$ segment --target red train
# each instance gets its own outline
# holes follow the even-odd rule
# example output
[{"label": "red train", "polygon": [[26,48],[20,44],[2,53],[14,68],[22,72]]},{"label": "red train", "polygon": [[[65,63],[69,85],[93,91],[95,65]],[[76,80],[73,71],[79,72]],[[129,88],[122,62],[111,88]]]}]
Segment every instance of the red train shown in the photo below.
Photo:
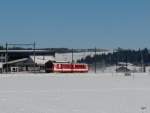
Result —
[{"label": "red train", "polygon": [[47,62],[45,65],[45,71],[48,73],[53,72],[68,73],[85,73],[89,71],[89,68],[87,64],[79,63],[61,63],[51,62]]}]

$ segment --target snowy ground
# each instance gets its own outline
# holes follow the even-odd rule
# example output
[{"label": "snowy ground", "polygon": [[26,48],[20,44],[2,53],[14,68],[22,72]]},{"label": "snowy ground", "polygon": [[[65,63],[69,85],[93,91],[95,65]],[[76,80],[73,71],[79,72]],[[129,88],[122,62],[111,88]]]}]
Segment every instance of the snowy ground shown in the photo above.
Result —
[{"label": "snowy ground", "polygon": [[124,76],[124,74],[108,73],[103,73],[94,74],[91,73],[87,74],[10,74],[0,74],[0,113],[150,113],[150,73],[142,74],[132,74],[132,76]]}]

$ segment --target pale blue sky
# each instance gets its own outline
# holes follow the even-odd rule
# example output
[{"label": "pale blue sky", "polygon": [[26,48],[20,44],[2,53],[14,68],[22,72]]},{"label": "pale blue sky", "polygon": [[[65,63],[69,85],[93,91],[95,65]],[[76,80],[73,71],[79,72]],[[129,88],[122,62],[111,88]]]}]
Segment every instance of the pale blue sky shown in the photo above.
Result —
[{"label": "pale blue sky", "polygon": [[6,41],[10,43],[30,43],[36,41],[39,47],[58,47],[81,48],[90,48],[94,47],[105,48],[115,48],[119,47],[128,48],[139,48],[150,47],[150,0],[0,0],[0,43],[5,43]]}]

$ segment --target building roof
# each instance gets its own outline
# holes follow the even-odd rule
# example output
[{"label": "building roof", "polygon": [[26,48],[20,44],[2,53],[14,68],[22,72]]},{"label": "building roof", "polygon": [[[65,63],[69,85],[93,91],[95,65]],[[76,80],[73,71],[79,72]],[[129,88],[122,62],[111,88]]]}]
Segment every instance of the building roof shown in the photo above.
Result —
[{"label": "building roof", "polygon": [[[52,56],[35,56],[35,63],[39,65],[45,65],[46,62],[51,61],[55,61],[55,58]],[[34,60],[34,56],[30,56],[30,57],[32,60],[33,62]]]},{"label": "building roof", "polygon": [[129,63],[123,62],[118,62],[118,65],[127,66],[125,65],[132,66],[133,66],[133,64],[128,62]]},{"label": "building roof", "polygon": [[[38,65],[45,65],[46,62],[51,61],[55,61],[55,58],[52,56],[35,56],[35,63]],[[12,64],[22,62],[29,60],[29,58],[30,58],[33,63],[34,61],[34,56],[31,56],[28,58],[24,58],[10,61],[7,62],[7,64]],[[2,63],[0,63],[0,68],[2,68],[4,64],[5,66],[6,62]]]},{"label": "building roof", "polygon": [[[28,58],[21,58],[23,59],[19,59],[7,62],[7,64],[11,64],[21,62],[28,60]],[[5,64],[6,64],[6,63],[5,62]]]}]

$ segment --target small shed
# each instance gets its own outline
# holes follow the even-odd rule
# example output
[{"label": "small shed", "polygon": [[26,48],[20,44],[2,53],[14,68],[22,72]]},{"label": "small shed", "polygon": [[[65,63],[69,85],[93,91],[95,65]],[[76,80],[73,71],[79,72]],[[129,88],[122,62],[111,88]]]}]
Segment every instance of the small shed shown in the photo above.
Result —
[{"label": "small shed", "polygon": [[131,72],[131,70],[126,67],[122,66],[118,68],[117,67],[116,72]]}]

